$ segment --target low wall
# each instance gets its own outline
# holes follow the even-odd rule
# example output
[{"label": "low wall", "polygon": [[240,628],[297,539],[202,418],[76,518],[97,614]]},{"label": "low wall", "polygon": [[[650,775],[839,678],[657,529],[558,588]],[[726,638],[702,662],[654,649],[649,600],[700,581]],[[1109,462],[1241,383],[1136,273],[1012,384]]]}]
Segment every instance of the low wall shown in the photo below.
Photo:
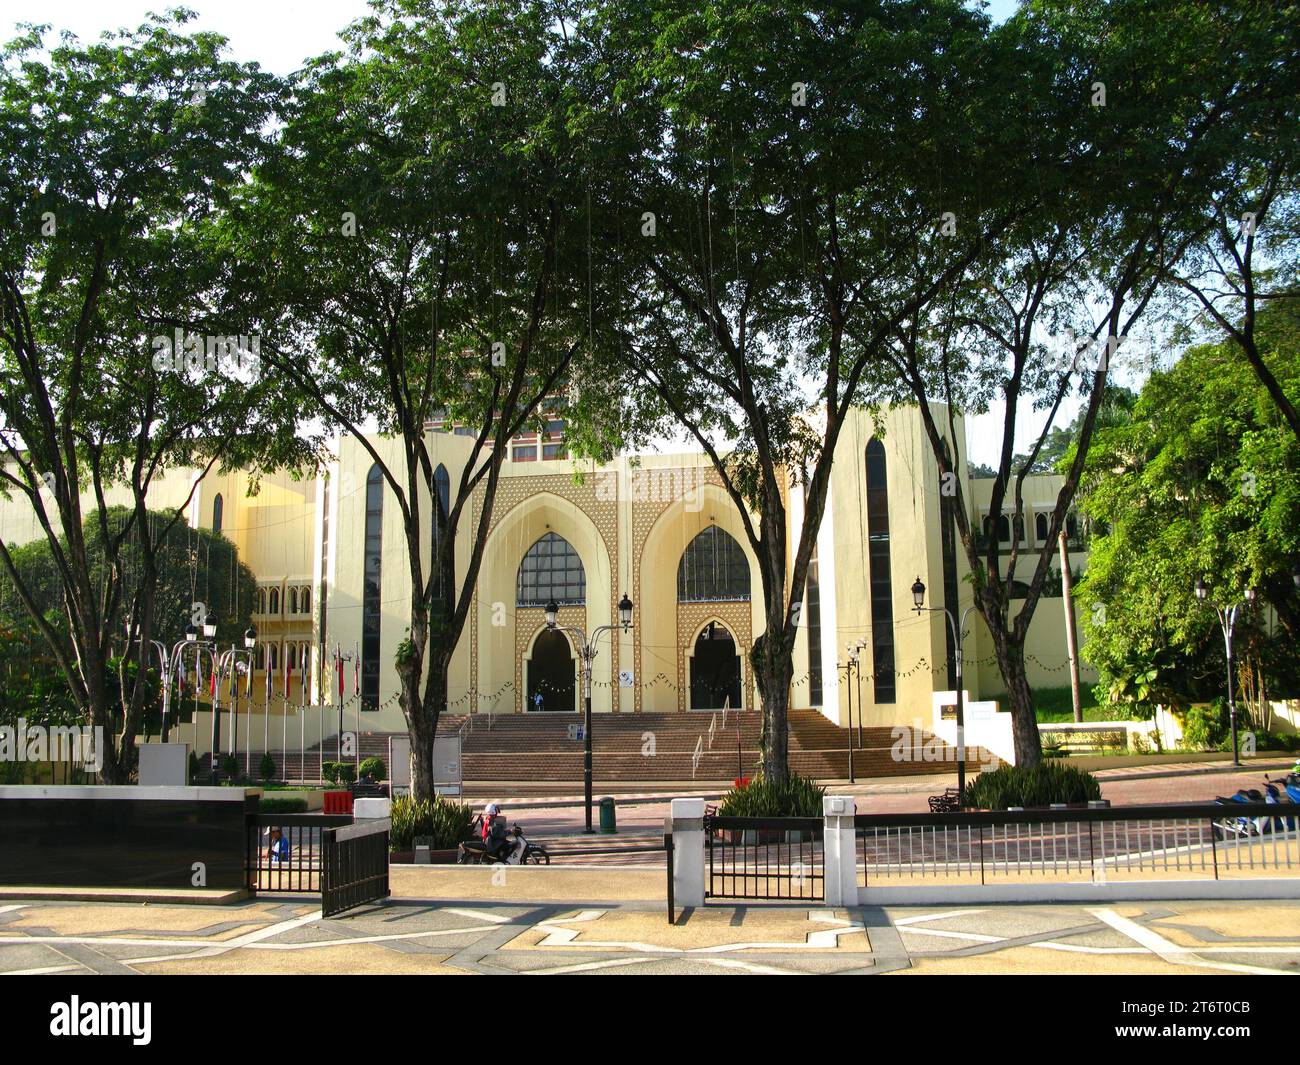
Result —
[{"label": "low wall", "polygon": [[245,812],[252,804],[242,789],[211,787],[61,786],[0,786],[0,886],[242,889],[245,884]]}]

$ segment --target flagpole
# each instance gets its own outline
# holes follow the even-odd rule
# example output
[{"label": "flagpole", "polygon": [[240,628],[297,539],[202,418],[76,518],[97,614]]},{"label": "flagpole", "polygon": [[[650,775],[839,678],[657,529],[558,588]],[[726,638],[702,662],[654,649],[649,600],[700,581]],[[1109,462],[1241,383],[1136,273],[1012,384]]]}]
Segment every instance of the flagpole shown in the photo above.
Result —
[{"label": "flagpole", "polygon": [[287,781],[287,711],[290,704],[291,690],[291,673],[286,673],[286,688],[284,704],[282,708],[282,740],[281,761],[282,773]]}]

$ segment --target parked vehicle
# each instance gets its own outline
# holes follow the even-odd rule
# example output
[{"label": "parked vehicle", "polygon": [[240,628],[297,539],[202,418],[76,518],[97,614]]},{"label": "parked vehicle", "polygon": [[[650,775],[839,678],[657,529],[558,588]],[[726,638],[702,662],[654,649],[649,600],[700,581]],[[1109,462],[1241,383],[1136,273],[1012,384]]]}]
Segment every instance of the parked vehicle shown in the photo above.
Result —
[{"label": "parked vehicle", "polygon": [[544,846],[529,841],[524,835],[521,827],[517,823],[510,831],[511,845],[504,855],[488,856],[484,841],[476,838],[463,841],[458,845],[457,864],[502,864],[511,865],[534,864],[550,864],[549,855]]}]

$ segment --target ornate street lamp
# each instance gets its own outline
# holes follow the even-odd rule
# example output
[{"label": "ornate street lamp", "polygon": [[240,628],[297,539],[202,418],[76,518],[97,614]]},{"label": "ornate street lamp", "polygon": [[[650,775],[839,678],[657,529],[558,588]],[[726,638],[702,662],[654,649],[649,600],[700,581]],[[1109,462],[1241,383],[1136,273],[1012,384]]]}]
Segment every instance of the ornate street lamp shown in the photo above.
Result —
[{"label": "ornate street lamp", "polygon": [[586,833],[593,833],[592,818],[593,793],[592,764],[593,743],[592,730],[591,676],[593,662],[596,652],[596,643],[603,634],[621,626],[626,633],[632,626],[634,604],[625,592],[618,603],[619,625],[608,624],[597,627],[588,638],[581,628],[558,625],[559,604],[554,600],[549,601],[543,612],[548,629],[566,632],[572,635],[578,643],[583,665],[584,705],[584,784]]},{"label": "ornate street lamp", "polygon": [[955,656],[958,771],[958,791],[963,794],[965,782],[965,754],[962,632],[965,626],[967,617],[974,608],[974,604],[965,608],[959,623],[946,607],[924,607],[926,587],[918,576],[911,589],[914,602],[913,610],[919,614],[923,612],[943,612],[952,632]]},{"label": "ornate street lamp", "polygon": [[[1212,604],[1219,620],[1225,643],[1227,670],[1227,690],[1229,702],[1231,733],[1234,765],[1240,766],[1236,705],[1233,684],[1233,643],[1235,624],[1241,610],[1254,604],[1256,597],[1255,588],[1249,587],[1244,590],[1242,603],[1232,605],[1226,608],[1221,608],[1216,604]],[[1194,586],[1194,592],[1198,601],[1207,602],[1209,595],[1209,588],[1203,577],[1198,577]],[[1300,587],[1300,569],[1292,576]]]}]

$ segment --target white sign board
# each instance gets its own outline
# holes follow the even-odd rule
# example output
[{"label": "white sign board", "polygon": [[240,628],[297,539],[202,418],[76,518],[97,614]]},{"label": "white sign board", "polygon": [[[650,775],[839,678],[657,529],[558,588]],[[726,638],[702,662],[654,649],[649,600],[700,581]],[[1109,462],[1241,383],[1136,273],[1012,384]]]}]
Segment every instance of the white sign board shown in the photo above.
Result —
[{"label": "white sign board", "polygon": [[189,786],[189,743],[146,743],[139,746],[138,779],[140,786]]},{"label": "white sign board", "polygon": [[622,688],[632,688],[634,685],[634,672],[631,670],[620,670],[619,675],[619,686]]},{"label": "white sign board", "polygon": [[[460,795],[462,790],[461,739],[459,735],[439,736],[435,739],[433,758],[435,794]],[[391,792],[393,796],[408,794],[410,789],[410,736],[402,735],[389,737],[389,769]]]}]

